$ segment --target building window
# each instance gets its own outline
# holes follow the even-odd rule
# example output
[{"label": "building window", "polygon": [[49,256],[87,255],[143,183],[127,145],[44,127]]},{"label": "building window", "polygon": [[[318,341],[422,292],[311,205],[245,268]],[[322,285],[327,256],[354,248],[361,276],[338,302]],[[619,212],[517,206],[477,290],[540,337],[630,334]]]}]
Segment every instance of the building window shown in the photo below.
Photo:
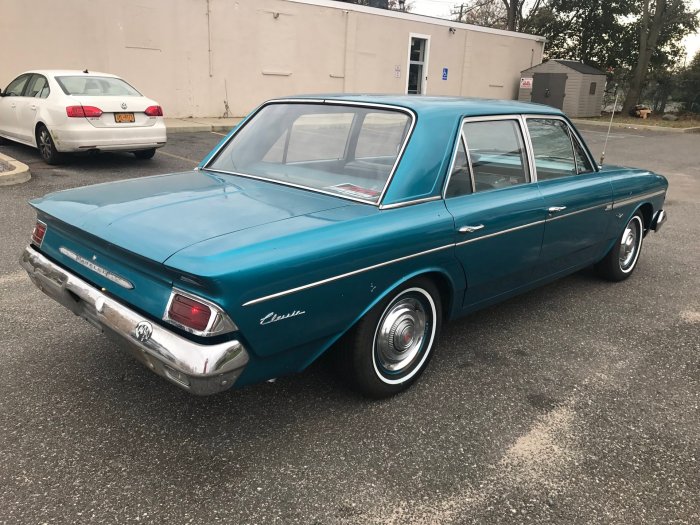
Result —
[{"label": "building window", "polygon": [[595,95],[596,93],[597,83],[595,82],[591,82],[589,90],[589,94],[591,95]]}]

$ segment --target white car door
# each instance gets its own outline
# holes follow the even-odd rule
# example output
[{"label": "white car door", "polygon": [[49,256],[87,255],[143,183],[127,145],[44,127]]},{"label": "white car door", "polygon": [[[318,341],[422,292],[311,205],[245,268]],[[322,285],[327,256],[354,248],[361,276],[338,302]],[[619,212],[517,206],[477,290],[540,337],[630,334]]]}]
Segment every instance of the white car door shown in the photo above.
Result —
[{"label": "white car door", "polygon": [[0,99],[0,134],[10,138],[18,138],[18,133],[17,129],[18,125],[17,102],[23,93],[31,74],[22,74],[10,83]]},{"label": "white car door", "polygon": [[17,129],[18,139],[30,143],[34,143],[35,139],[35,127],[37,120],[37,116],[40,111],[42,105],[46,103],[45,99],[48,95],[49,91],[48,80],[42,75],[34,74],[28,83],[23,96],[18,98],[16,110],[17,118]]}]

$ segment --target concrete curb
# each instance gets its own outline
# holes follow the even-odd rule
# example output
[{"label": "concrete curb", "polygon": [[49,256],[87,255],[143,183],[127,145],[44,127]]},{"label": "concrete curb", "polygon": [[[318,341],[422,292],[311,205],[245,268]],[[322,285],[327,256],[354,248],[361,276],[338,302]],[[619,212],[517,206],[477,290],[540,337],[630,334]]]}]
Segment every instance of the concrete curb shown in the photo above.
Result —
[{"label": "concrete curb", "polygon": [[13,167],[10,171],[6,171],[0,172],[0,186],[6,186],[18,184],[26,182],[31,179],[31,173],[27,165],[8,156],[0,153],[0,161]]},{"label": "concrete curb", "polygon": [[167,133],[213,132],[228,132],[240,122],[243,118],[165,118]]},{"label": "concrete curb", "polygon": [[[625,123],[616,123],[613,119],[612,128],[617,129],[645,130],[678,133],[700,133],[700,127],[678,128],[648,125],[636,125]],[[609,122],[599,121],[595,121],[584,119],[570,119],[577,125],[587,124],[592,126],[603,127],[607,128],[609,126]]]}]

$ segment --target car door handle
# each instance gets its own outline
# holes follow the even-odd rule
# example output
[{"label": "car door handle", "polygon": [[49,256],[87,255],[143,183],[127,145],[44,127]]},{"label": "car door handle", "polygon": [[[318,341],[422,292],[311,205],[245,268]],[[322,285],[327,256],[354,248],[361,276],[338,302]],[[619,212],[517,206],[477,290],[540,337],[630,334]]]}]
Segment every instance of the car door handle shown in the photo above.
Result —
[{"label": "car door handle", "polygon": [[16,108],[16,103],[11,103],[10,107],[12,108]]},{"label": "car door handle", "polygon": [[547,211],[551,215],[555,214],[562,211],[566,209],[566,206],[551,206],[553,207],[549,207]]},{"label": "car door handle", "polygon": [[470,226],[464,226],[460,227],[458,231],[463,234],[475,232],[484,228],[484,224],[478,224],[480,225]]},{"label": "car door handle", "polygon": [[32,110],[36,110],[37,108],[37,106],[35,105],[30,105],[30,109]]}]

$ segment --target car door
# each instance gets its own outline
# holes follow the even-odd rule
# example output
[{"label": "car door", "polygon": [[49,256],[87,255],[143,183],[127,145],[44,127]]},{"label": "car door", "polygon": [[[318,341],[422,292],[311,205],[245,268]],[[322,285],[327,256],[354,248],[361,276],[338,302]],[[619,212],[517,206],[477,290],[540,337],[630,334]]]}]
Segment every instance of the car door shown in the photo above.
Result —
[{"label": "car door", "polygon": [[3,95],[0,99],[0,132],[5,136],[12,138],[18,138],[17,126],[18,127],[17,103],[23,93],[31,74],[22,74],[11,82],[3,93]]},{"label": "car door", "polygon": [[449,179],[445,191],[445,203],[455,222],[456,254],[466,274],[467,287],[463,301],[464,308],[472,308],[528,284],[538,261],[544,230],[544,206],[538,187],[531,180],[522,120],[517,116],[500,116],[496,117],[464,119]]},{"label": "car door", "polygon": [[589,155],[573,130],[563,118],[552,116],[535,116],[525,118],[532,149],[538,186],[542,195],[547,212],[540,264],[538,266],[538,276],[543,277],[564,273],[593,262],[602,255],[607,237],[612,199],[612,188],[610,177],[597,171]]},{"label": "car door", "polygon": [[45,104],[49,93],[49,87],[47,79],[42,75],[34,74],[27,83],[27,86],[22,97],[18,97],[16,109],[17,119],[17,135],[20,140],[27,142],[34,142],[35,128],[37,120],[37,115],[41,110],[41,106]]}]

